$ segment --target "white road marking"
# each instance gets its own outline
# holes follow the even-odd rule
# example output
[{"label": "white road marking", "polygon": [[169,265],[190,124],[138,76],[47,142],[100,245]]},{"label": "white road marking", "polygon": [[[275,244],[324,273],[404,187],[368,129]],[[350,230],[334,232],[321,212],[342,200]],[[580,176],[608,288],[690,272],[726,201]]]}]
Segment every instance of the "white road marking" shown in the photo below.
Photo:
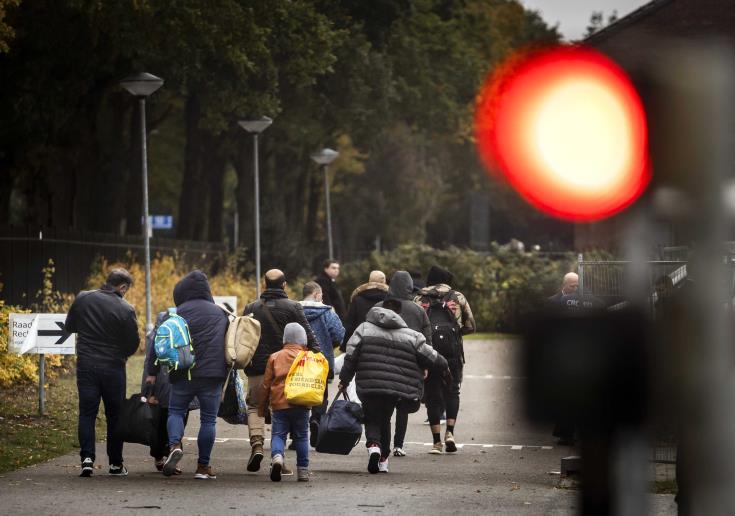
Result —
[{"label": "white road marking", "polygon": [[[517,451],[534,449],[545,450],[554,450],[553,446],[533,445],[492,444],[472,443],[457,443],[457,448],[461,449],[465,447],[499,448],[509,448],[510,450]],[[216,438],[215,443],[238,442],[249,442],[249,438]],[[431,447],[434,443],[426,442],[406,442],[403,444]],[[184,440],[191,441],[197,441],[197,437],[184,437]],[[271,441],[270,437],[264,440]],[[364,439],[359,443],[364,444]]]},{"label": "white road marking", "polygon": [[518,376],[502,375],[491,375],[493,374],[480,375],[464,374],[462,379],[479,379],[502,380],[526,380],[527,377]]}]

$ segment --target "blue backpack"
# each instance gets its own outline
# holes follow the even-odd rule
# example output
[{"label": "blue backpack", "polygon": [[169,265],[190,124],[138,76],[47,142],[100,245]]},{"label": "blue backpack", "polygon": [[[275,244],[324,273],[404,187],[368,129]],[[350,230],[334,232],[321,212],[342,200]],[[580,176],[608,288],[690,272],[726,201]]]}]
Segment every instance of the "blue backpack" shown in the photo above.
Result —
[{"label": "blue backpack", "polygon": [[156,363],[166,365],[170,371],[174,370],[185,369],[189,370],[189,378],[191,378],[191,370],[196,364],[189,329],[186,320],[177,314],[175,308],[169,308],[169,312],[168,316],[157,329],[154,340],[154,348],[157,358]]}]

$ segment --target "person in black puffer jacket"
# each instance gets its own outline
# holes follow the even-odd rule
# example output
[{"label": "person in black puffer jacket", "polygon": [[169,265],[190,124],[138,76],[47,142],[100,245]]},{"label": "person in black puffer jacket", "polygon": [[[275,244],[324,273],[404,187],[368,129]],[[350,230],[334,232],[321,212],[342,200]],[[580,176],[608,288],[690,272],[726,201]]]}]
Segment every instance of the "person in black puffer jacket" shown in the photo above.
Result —
[{"label": "person in black puffer jacket", "polygon": [[285,291],[286,281],[284,273],[277,269],[270,269],[265,275],[266,290],[261,294],[261,298],[245,307],[243,315],[253,314],[254,318],[260,322],[261,328],[260,341],[251,362],[245,369],[248,380],[247,406],[249,435],[251,447],[251,455],[248,461],[247,470],[253,472],[258,471],[263,457],[265,419],[258,415],[260,389],[268,360],[271,354],[283,349],[283,330],[288,323],[295,322],[301,324],[307,333],[307,348],[319,353],[320,347],[306,318],[301,304],[289,299]]},{"label": "person in black puffer jacket", "polygon": [[216,433],[216,419],[219,408],[223,384],[227,375],[224,351],[224,341],[229,322],[225,312],[214,303],[207,277],[203,272],[195,270],[181,279],[174,289],[174,299],[177,309],[177,314],[186,320],[189,328],[196,364],[190,371],[192,379],[188,379],[188,370],[170,371],[171,392],[169,404],[169,415],[167,427],[169,437],[170,453],[163,467],[164,475],[169,476],[176,472],[176,466],[183,454],[181,442],[184,429],[184,419],[191,401],[196,395],[200,405],[200,427],[198,436],[199,456],[195,478],[206,479],[217,478],[209,463]]},{"label": "person in black puffer jacket", "polygon": [[385,275],[382,271],[376,270],[370,272],[368,283],[363,284],[354,289],[351,295],[349,308],[344,320],[345,333],[344,338],[340,345],[340,349],[344,354],[347,342],[356,328],[365,321],[366,316],[369,310],[377,303],[384,300],[388,292],[388,288]]},{"label": "person in black puffer jacket", "polygon": [[398,300],[386,300],[383,307],[373,307],[368,313],[366,322],[359,326],[348,342],[344,365],[340,373],[340,390],[344,390],[355,376],[358,397],[362,400],[365,419],[365,432],[369,458],[368,469],[369,473],[388,472],[387,458],[390,453],[390,418],[396,407],[403,401],[418,403],[422,395],[425,369],[433,369],[448,372],[447,361],[432,348],[421,333],[411,330],[400,316],[402,303]]},{"label": "person in black puffer jacket", "polygon": [[[391,278],[390,287],[387,299],[399,300],[401,304],[401,317],[409,328],[423,334],[427,343],[431,343],[432,335],[430,322],[425,310],[413,301],[413,290],[414,284],[410,273],[406,271],[396,271]],[[417,410],[419,406],[408,406],[405,402],[399,404],[396,410],[396,417],[393,456],[402,457],[407,454],[403,448],[408,422],[408,415]],[[374,306],[383,307],[383,301]]]}]

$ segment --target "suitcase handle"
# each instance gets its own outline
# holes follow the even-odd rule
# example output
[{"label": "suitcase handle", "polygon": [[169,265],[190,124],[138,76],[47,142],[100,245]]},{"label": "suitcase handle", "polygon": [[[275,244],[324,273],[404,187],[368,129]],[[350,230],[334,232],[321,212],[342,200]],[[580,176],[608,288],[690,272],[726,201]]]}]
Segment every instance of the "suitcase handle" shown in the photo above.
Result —
[{"label": "suitcase handle", "polygon": [[333,403],[342,395],[346,401],[351,401],[348,394],[347,393],[346,389],[342,390],[338,390],[337,393],[333,399]]}]

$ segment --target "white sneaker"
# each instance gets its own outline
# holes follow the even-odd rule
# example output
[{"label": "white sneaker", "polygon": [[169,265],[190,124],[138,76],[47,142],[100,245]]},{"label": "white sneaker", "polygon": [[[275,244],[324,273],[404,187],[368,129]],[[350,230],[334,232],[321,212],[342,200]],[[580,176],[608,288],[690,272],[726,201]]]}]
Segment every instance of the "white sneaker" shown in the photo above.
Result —
[{"label": "white sneaker", "polygon": [[441,455],[444,453],[443,448],[443,446],[441,442],[439,442],[434,444],[432,448],[432,449],[427,453],[437,455]]},{"label": "white sneaker", "polygon": [[399,447],[395,447],[393,450],[393,455],[396,457],[404,457],[407,455],[403,448]]},{"label": "white sneaker", "polygon": [[381,451],[379,446],[375,445],[368,448],[369,459],[368,468],[369,473],[374,474],[379,473],[379,463],[381,456]]},{"label": "white sneaker", "polygon": [[387,458],[384,460],[379,461],[378,466],[378,471],[382,473],[388,473],[389,471],[388,460]]}]

